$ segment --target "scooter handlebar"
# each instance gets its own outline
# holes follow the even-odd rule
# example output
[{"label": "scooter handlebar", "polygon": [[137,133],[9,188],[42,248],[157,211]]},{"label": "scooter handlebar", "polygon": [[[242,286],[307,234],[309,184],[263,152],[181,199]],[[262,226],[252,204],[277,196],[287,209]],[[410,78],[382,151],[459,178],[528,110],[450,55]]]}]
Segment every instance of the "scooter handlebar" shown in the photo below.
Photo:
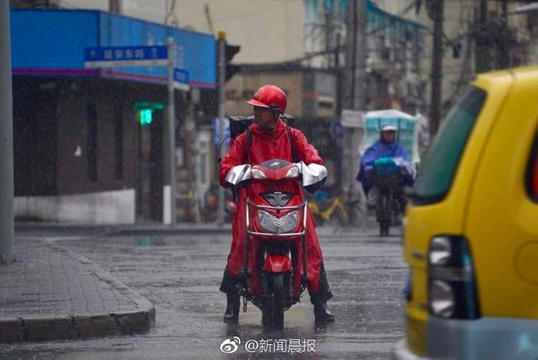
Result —
[{"label": "scooter handlebar", "polygon": [[[301,175],[302,186],[309,191],[313,192],[319,188],[325,181],[328,175],[327,170],[325,166],[313,163],[308,165],[301,161],[302,162],[295,163]],[[253,177],[252,174],[252,166],[248,164],[241,164],[233,167],[228,173],[226,177],[226,182],[230,184],[233,187],[237,188],[247,184]]]}]

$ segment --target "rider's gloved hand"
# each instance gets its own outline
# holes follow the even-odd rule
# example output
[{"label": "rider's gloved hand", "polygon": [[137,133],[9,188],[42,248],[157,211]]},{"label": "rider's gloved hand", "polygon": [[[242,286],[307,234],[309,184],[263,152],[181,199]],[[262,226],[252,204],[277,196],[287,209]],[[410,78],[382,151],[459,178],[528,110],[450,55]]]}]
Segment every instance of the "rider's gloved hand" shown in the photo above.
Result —
[{"label": "rider's gloved hand", "polygon": [[311,193],[314,193],[325,181],[328,175],[326,167],[322,165],[313,163],[308,165],[301,161],[302,162],[296,163],[300,170],[302,175],[302,184],[305,189]]},{"label": "rider's gloved hand", "polygon": [[250,169],[251,166],[248,164],[242,164],[244,165],[239,165],[235,166],[230,170],[226,176],[226,182],[234,186],[238,186],[239,184],[248,180],[250,180],[251,176]]}]

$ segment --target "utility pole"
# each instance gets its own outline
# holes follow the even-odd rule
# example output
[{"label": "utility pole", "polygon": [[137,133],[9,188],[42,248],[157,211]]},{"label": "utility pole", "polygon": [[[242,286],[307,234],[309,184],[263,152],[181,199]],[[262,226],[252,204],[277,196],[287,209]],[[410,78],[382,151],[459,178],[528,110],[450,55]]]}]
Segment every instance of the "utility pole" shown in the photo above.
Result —
[{"label": "utility pole", "polygon": [[14,234],[13,201],[14,203],[13,154],[13,117],[11,51],[10,40],[10,2],[6,1],[0,1],[0,185],[0,263],[8,263],[13,262],[15,258],[13,252]]},{"label": "utility pole", "polygon": [[476,36],[475,65],[475,69],[476,73],[481,73],[486,72],[491,70],[491,55],[490,48],[491,42],[490,40],[492,35],[487,32],[488,25],[487,12],[487,8],[488,0],[479,0],[478,15],[478,28]]},{"label": "utility pole", "polygon": [[[367,111],[366,96],[366,72],[367,44],[366,40],[367,28],[367,0],[351,0],[348,4],[346,65],[348,73],[344,80],[344,93],[345,95],[344,108],[359,111]],[[359,158],[358,148],[364,132],[363,129],[350,127],[344,129],[344,133],[342,155],[342,187],[348,189],[356,184],[354,177],[358,166]]]},{"label": "utility pole", "polygon": [[210,33],[214,35],[214,30],[213,23],[210,10],[209,4],[204,4],[204,8],[205,14],[208,24],[208,26]]},{"label": "utility pole", "polygon": [[[225,54],[226,46],[226,33],[223,31],[219,31],[218,36],[218,76],[218,137],[221,142],[224,138],[224,121],[225,107],[224,88],[226,77],[226,58]],[[224,212],[225,190],[223,187],[219,186],[218,199],[217,222],[220,227],[224,224]]]},{"label": "utility pole", "polygon": [[334,17],[333,9],[326,5],[324,6],[325,18],[325,48],[327,63],[327,67],[334,67],[334,56],[332,50],[334,47],[333,43],[334,25],[334,21],[333,17]]},{"label": "utility pole", "polygon": [[443,37],[444,7],[444,0],[437,0],[428,2],[428,6],[432,7],[429,12],[431,18],[434,24],[432,60],[431,65],[431,92],[430,115],[430,137],[433,138],[439,129],[441,114],[442,81],[443,51],[442,45]]},{"label": "utility pole", "polygon": [[170,185],[170,224],[175,224],[177,219],[176,210],[177,205],[176,202],[176,196],[177,192],[176,189],[177,185],[176,178],[176,167],[175,152],[176,152],[175,115],[174,80],[173,82],[174,72],[174,41],[172,37],[167,38],[168,54],[168,112],[169,134],[169,157]]},{"label": "utility pole", "polygon": [[356,33],[355,61],[354,82],[354,88],[353,109],[362,111],[366,111],[366,72],[367,46],[366,36],[367,34],[367,0],[356,0],[356,16],[357,20]]},{"label": "utility pole", "polygon": [[335,65],[334,65],[336,80],[336,114],[340,114],[342,110],[343,106],[343,99],[342,99],[344,95],[342,82],[343,78],[340,60],[341,42],[341,37],[340,33],[336,33],[336,49],[334,57]]},{"label": "utility pole", "polygon": [[508,11],[507,0],[501,0],[501,10],[502,8],[501,17],[500,42],[498,47],[499,59],[499,65],[500,69],[504,69],[510,66],[509,38],[508,21]]}]

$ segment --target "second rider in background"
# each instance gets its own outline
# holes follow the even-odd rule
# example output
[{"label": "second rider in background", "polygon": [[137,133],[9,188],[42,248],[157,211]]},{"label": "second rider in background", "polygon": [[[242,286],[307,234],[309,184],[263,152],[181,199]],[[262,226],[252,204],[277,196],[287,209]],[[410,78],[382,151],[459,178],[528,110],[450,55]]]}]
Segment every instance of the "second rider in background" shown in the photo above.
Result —
[{"label": "second rider in background", "polygon": [[360,162],[358,174],[356,180],[362,183],[364,192],[368,199],[368,205],[374,205],[377,194],[369,194],[373,187],[375,190],[374,177],[374,163],[383,158],[388,158],[397,160],[400,166],[400,173],[401,177],[395,193],[401,209],[405,208],[406,202],[404,192],[404,187],[413,185],[414,172],[412,168],[409,155],[405,149],[396,139],[397,127],[391,124],[386,124],[381,127],[380,132],[380,139],[367,148]]}]

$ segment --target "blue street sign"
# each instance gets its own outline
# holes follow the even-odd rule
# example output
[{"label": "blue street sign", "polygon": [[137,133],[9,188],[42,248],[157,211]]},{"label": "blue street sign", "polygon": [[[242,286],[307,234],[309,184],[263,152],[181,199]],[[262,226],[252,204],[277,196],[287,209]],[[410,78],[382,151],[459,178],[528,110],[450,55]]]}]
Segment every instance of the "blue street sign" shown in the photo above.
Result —
[{"label": "blue street sign", "polygon": [[340,139],[343,138],[343,130],[341,122],[337,121],[333,121],[330,125],[330,128],[332,136],[336,139]]},{"label": "blue street sign", "polygon": [[174,68],[173,79],[174,83],[174,87],[179,89],[188,91],[190,87],[189,88],[189,83],[190,79],[188,71],[187,71],[183,69]]},{"label": "blue street sign", "polygon": [[97,67],[111,67],[134,66],[166,66],[168,63],[168,50],[167,46],[121,46],[119,47],[93,47],[85,49],[84,60],[84,66],[88,68]]},{"label": "blue street sign", "polygon": [[179,83],[188,84],[189,82],[189,75],[188,71],[182,69],[174,68],[174,81]]}]

